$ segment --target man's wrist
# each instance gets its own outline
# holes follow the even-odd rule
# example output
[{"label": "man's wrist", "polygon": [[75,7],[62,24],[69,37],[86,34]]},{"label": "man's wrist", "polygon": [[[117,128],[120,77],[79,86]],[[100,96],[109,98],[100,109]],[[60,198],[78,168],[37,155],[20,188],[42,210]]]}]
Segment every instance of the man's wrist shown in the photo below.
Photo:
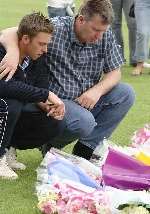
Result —
[{"label": "man's wrist", "polygon": [[45,112],[46,112],[46,107],[45,103],[41,102],[39,102],[38,104],[37,102],[37,106],[42,110]]}]

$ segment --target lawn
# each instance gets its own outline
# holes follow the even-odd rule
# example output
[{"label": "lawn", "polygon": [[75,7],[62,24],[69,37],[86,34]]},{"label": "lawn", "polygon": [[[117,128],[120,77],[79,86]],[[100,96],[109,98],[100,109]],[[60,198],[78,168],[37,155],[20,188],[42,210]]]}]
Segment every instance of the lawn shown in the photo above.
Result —
[{"label": "lawn", "polygon": [[[19,178],[17,181],[6,181],[0,180],[0,214],[37,214],[39,213],[36,207],[37,201],[35,193],[36,171],[35,171],[40,162],[42,158],[40,152],[36,150],[18,151],[18,159],[27,165],[27,169],[23,172],[18,172]],[[114,133],[112,137],[112,140],[117,143],[126,145],[130,143],[130,138],[135,130],[142,126],[150,121],[150,75],[148,75],[149,70],[145,72],[145,74],[139,77],[133,77],[130,75],[132,68],[127,65],[123,67],[122,71],[123,75],[123,81],[124,81],[132,85],[135,90],[136,94],[136,100],[135,104],[131,110]],[[23,15],[34,10],[38,10],[42,11],[46,14],[47,13],[46,6],[46,1],[39,0],[39,1],[30,0],[22,1],[17,0],[13,1],[7,0],[0,0],[0,29],[7,27],[15,26]],[[128,60],[127,32],[127,29],[124,23],[124,31],[125,43],[126,57]],[[70,153],[72,145],[64,149]],[[78,5],[80,1],[78,0]]]}]

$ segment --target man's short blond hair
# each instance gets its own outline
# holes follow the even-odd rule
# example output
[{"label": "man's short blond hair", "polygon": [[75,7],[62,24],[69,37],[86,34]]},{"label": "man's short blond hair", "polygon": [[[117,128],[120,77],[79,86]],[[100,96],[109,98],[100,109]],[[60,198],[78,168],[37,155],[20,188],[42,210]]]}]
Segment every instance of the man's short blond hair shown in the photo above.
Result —
[{"label": "man's short blond hair", "polygon": [[33,12],[33,13],[26,15],[23,17],[19,24],[17,34],[20,41],[23,35],[27,35],[31,38],[36,36],[39,32],[44,32],[50,34],[52,34],[54,29],[52,22],[40,12]]}]

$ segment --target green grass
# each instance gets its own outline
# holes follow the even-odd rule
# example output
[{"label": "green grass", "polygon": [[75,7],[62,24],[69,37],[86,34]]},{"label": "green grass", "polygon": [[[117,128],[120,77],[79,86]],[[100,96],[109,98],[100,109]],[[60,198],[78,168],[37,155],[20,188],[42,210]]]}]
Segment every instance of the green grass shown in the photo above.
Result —
[{"label": "green grass", "polygon": [[[36,172],[35,171],[39,164],[42,158],[40,152],[36,150],[18,151],[18,159],[27,165],[27,169],[23,172],[18,172],[19,178],[17,181],[8,181],[0,180],[0,214],[37,214],[39,213],[36,207],[37,203],[37,199],[35,193]],[[130,143],[130,138],[133,132],[138,128],[149,122],[150,120],[150,75],[146,74],[139,77],[131,77],[130,73],[131,73],[132,68],[126,65],[123,69],[123,81],[131,84],[136,92],[136,103],[125,118],[121,123],[112,136],[112,140],[117,143],[121,144],[126,145]],[[46,1],[40,0],[39,1],[31,0],[22,1],[18,0],[13,1],[7,0],[0,0],[0,30],[7,27],[16,26],[21,17],[27,13],[34,10],[38,10],[43,11],[46,15]],[[124,25],[124,32],[126,55],[128,60],[128,52],[127,31],[125,23]],[[64,149],[68,152],[72,151],[71,150],[73,145],[71,145]],[[78,5],[80,1],[78,0]]]}]

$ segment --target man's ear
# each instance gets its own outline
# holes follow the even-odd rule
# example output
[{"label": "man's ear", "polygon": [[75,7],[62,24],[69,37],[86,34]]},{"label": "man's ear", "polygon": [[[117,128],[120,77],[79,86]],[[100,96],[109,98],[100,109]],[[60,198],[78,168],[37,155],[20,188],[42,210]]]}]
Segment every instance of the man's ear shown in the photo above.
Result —
[{"label": "man's ear", "polygon": [[85,19],[83,15],[79,15],[77,18],[79,24],[81,24],[81,25],[85,23]]},{"label": "man's ear", "polygon": [[29,36],[27,35],[23,35],[22,37],[22,41],[25,45],[29,44],[30,40]]}]

